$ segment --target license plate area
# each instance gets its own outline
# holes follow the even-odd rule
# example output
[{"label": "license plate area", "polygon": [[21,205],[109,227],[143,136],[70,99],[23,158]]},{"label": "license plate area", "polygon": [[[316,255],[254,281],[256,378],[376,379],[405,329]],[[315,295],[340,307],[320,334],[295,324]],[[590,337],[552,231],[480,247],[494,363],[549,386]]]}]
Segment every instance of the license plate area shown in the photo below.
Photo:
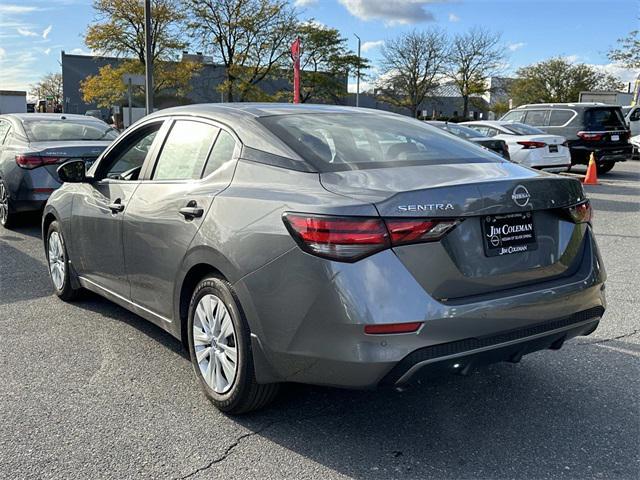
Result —
[{"label": "license plate area", "polygon": [[558,151],[558,146],[556,145],[549,145],[549,152],[552,153],[557,153]]},{"label": "license plate area", "polygon": [[537,246],[533,213],[529,212],[488,216],[482,217],[482,224],[485,254],[489,257],[520,253],[536,250]]}]

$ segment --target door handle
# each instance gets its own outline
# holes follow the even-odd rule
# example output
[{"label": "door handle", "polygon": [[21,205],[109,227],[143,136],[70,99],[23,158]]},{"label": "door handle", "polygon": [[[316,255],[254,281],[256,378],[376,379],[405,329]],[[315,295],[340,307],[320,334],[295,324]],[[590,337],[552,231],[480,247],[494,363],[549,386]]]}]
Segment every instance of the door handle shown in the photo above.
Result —
[{"label": "door handle", "polygon": [[125,207],[121,202],[121,199],[117,199],[112,203],[108,205],[109,210],[110,209],[112,213],[118,213],[123,211]]},{"label": "door handle", "polygon": [[186,220],[191,220],[198,217],[202,217],[204,213],[204,208],[198,207],[196,201],[190,201],[186,206],[179,209],[179,213],[184,216]]}]

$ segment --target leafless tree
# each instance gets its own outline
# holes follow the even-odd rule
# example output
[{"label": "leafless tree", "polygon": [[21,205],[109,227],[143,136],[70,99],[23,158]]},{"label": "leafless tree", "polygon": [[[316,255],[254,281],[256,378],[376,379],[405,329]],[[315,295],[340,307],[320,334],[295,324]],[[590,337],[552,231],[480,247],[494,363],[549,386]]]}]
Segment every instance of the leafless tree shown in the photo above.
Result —
[{"label": "leafless tree", "polygon": [[458,90],[463,100],[463,117],[467,118],[469,110],[469,96],[485,94],[488,90],[488,78],[498,75],[502,69],[506,58],[505,49],[501,41],[501,35],[481,28],[473,28],[467,32],[457,35],[452,39],[447,62],[447,76]]},{"label": "leafless tree", "polygon": [[383,98],[393,104],[410,109],[414,119],[417,115],[420,104],[427,98],[432,90],[439,85],[443,74],[447,56],[446,37],[441,30],[430,30],[422,32],[414,31],[403,34],[396,38],[386,41],[381,51],[382,57],[381,67],[382,71],[380,85],[383,92]]}]

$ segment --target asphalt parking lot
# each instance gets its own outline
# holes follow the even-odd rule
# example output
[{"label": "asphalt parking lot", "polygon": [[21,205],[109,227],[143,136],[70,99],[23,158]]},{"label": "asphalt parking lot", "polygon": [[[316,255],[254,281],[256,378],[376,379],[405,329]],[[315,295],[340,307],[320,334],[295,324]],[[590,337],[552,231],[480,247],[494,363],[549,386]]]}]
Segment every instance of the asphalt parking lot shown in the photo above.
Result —
[{"label": "asphalt parking lot", "polygon": [[180,343],[153,325],[97,296],[89,295],[76,304],[65,304],[52,295],[36,217],[28,219],[12,231],[0,230],[0,478],[294,478],[299,479],[342,478],[527,479],[568,478],[639,479],[640,475],[640,184],[640,161],[620,164],[597,185],[586,188],[595,208],[595,227],[608,275],[608,311],[594,335],[573,339],[560,350],[535,353],[516,365],[501,363],[468,377],[447,376],[402,392],[357,392],[305,386],[291,386],[269,410],[233,419],[217,412],[199,392],[189,361]]}]

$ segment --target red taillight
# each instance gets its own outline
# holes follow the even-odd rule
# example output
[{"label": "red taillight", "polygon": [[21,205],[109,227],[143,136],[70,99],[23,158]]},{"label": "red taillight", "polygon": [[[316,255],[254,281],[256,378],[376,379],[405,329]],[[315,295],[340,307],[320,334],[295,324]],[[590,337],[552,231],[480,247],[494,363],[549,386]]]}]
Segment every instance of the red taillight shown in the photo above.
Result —
[{"label": "red taillight", "polygon": [[604,137],[605,136],[601,133],[593,133],[581,131],[577,133],[577,136],[583,140],[588,141],[601,141]]},{"label": "red taillight", "polygon": [[22,168],[31,169],[44,165],[55,164],[59,163],[64,159],[60,157],[53,157],[36,155],[30,154],[32,155],[16,155],[15,158],[16,163]]},{"label": "red taillight", "polygon": [[385,222],[391,238],[392,245],[397,245],[433,241],[439,240],[443,236],[457,224],[459,220],[423,220],[401,219],[386,219]]},{"label": "red taillight", "polygon": [[366,334],[387,334],[410,333],[416,332],[422,324],[422,322],[409,322],[407,323],[385,324],[380,324],[366,325],[364,328]]},{"label": "red taillight", "polygon": [[291,234],[305,251],[322,257],[344,261],[354,261],[390,246],[388,233],[382,220],[378,218],[356,217],[339,217],[291,214],[287,213],[282,217]]},{"label": "red taillight", "polygon": [[585,202],[575,205],[566,209],[570,216],[572,220],[576,223],[587,223],[591,222],[593,216],[593,212],[589,201],[585,201]]},{"label": "red taillight", "polygon": [[542,142],[534,141],[518,141],[520,142],[516,142],[524,148],[522,149],[530,149],[543,148],[547,146],[546,143]]},{"label": "red taillight", "polygon": [[390,219],[363,217],[344,217],[285,213],[283,217],[284,222],[291,234],[304,251],[322,257],[341,261],[352,262],[387,248],[401,245],[439,240],[459,222],[459,220]]}]

